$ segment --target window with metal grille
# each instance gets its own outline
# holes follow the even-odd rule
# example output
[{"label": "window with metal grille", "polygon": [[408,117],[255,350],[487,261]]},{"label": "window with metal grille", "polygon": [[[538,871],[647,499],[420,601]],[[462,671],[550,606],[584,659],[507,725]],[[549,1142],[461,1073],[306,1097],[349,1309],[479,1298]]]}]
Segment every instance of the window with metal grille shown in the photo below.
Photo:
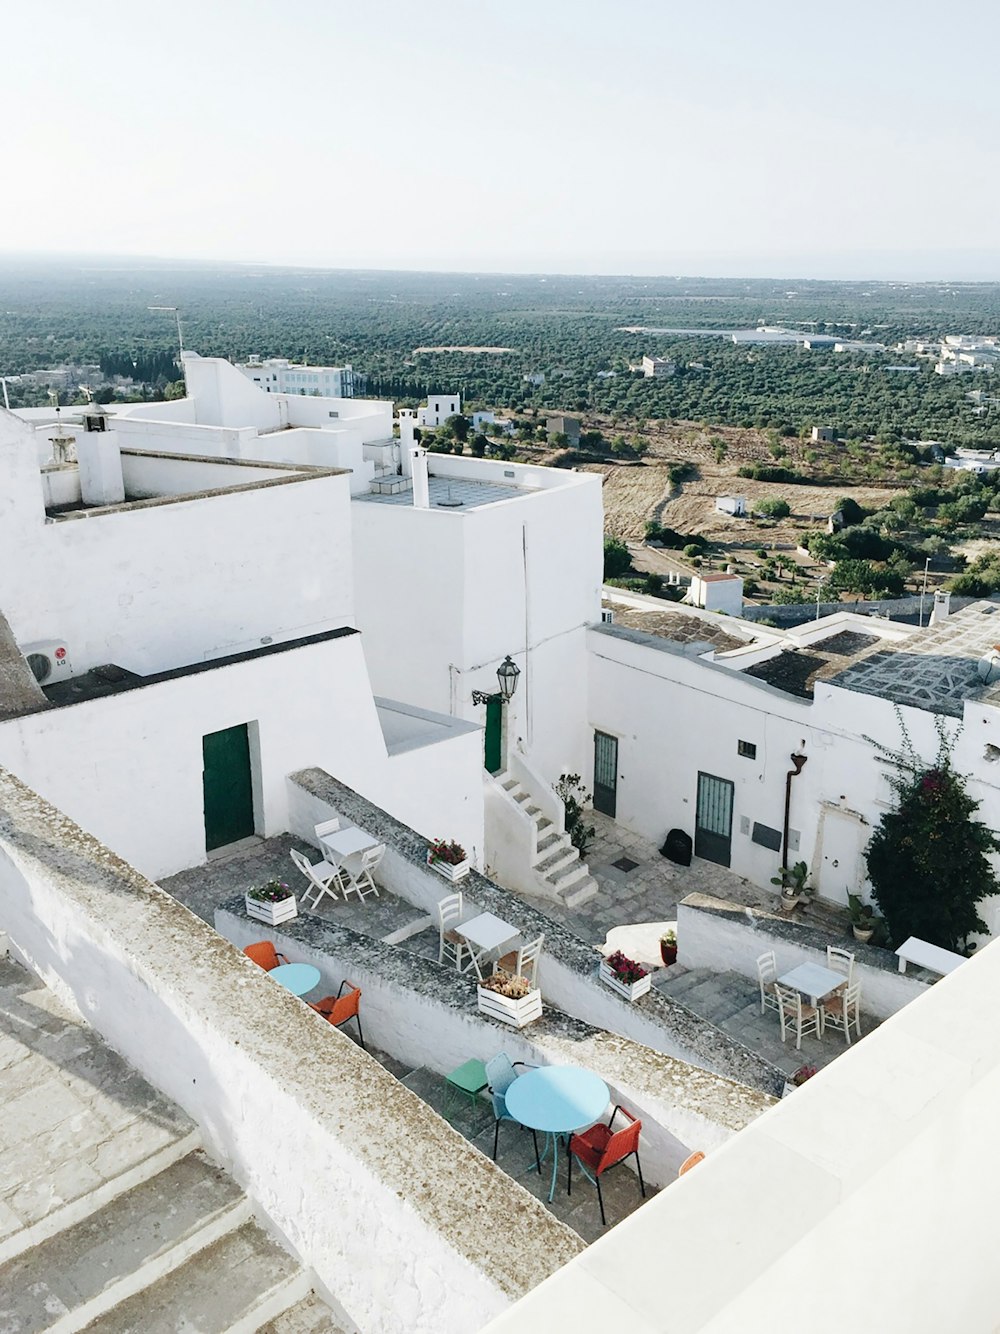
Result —
[{"label": "window with metal grille", "polygon": [[755,759],[757,749],[755,744],[747,742],[743,740],[738,740],[738,755],[746,758]]}]

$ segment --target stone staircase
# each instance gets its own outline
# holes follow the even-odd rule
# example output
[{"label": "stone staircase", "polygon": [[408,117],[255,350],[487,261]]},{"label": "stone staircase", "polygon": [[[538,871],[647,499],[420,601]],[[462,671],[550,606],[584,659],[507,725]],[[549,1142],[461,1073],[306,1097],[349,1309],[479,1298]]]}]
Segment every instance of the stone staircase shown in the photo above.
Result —
[{"label": "stone staircase", "polygon": [[10,1134],[0,1138],[0,1330],[26,1334],[88,1330],[108,1334],[173,1334],[182,1328],[204,1334],[245,1334],[265,1328],[275,1334],[314,1334],[338,1329],[328,1308],[312,1295],[312,1276],[253,1221],[251,1204],[237,1184],[205,1155],[191,1121],[103,1044],[94,1032],[63,1008],[30,973],[10,961],[0,960],[0,1089]]},{"label": "stone staircase", "polygon": [[598,886],[567,834],[559,831],[543,812],[539,804],[518,778],[505,771],[495,775],[495,780],[513,801],[519,805],[531,819],[535,827],[532,867],[537,880],[539,892],[549,898],[554,898],[569,908],[574,908],[594,897],[598,891]]}]

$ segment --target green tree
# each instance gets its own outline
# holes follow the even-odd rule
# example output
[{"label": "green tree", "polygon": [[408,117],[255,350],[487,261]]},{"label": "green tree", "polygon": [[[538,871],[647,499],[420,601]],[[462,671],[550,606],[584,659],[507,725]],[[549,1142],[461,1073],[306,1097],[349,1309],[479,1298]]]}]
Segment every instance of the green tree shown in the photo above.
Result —
[{"label": "green tree", "polygon": [[464,444],[468,438],[470,429],[470,422],[463,414],[453,414],[447,418],[444,424],[444,430]]},{"label": "green tree", "polygon": [[604,579],[621,577],[631,570],[631,557],[627,547],[618,537],[606,537],[604,541]]},{"label": "green tree", "polygon": [[755,514],[778,519],[787,517],[791,512],[790,505],[782,498],[775,497],[761,499],[753,501],[753,510]]},{"label": "green tree", "polygon": [[990,861],[991,854],[1000,851],[1000,839],[974,815],[980,804],[967,793],[964,777],[955,770],[944,743],[932,768],[906,769],[891,781],[896,793],[897,808],[883,816],[868,845],[866,856],[874,899],[885,919],[891,943],[895,946],[911,935],[950,950],[964,950],[969,936],[988,931],[975,905],[1000,891],[1000,885]]}]

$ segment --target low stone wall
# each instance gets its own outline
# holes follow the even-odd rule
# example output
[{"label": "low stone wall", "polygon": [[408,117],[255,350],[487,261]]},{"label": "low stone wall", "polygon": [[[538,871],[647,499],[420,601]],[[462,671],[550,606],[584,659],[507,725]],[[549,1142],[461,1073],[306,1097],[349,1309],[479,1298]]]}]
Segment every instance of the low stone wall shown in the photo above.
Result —
[{"label": "low stone wall", "polygon": [[425,1067],[443,1076],[473,1056],[486,1061],[501,1051],[527,1064],[582,1065],[600,1075],[609,1086],[612,1104],[620,1101],[643,1119],[642,1152],[644,1174],[657,1185],[668,1183],[691,1148],[714,1149],[771,1105],[771,1098],[573,1018],[547,1004],[542,1017],[520,1031],[477,1012],[475,978],[309,913],[271,929],[248,917],[241,896],[217,908],[214,921],[219,932],[239,947],[267,937],[292,961],[310,963],[319,969],[322,981],[316,995],[335,994],[344,978],[362,988],[361,1020],[366,1040],[410,1067]]},{"label": "low stone wall", "polygon": [[807,961],[825,965],[827,944],[851,949],[855,956],[855,976],[862,984],[862,1010],[884,1020],[927,991],[929,985],[912,974],[899,974],[896,954],[841,937],[833,939],[828,932],[756,908],[746,907],[699,893],[687,896],[678,906],[678,961],[686,967],[734,972],[756,980],[756,958],[767,950],[774,949],[779,974]]},{"label": "low stone wall", "polygon": [[209,1152],[233,1173],[255,1205],[356,1326],[369,1334],[405,1330],[468,1334],[581,1251],[580,1240],[345,1036],[276,984],[221,936],[7,772],[0,768],[0,925],[17,953],[117,1051],[197,1122]]},{"label": "low stone wall", "polygon": [[[526,941],[546,935],[539,976],[544,997],[562,1011],[598,1028],[608,1030],[684,1062],[724,1076],[767,1094],[780,1093],[785,1076],[774,1066],[668,996],[654,989],[638,1002],[630,1003],[597,980],[599,953],[569,929],[523,899],[473,870],[460,884],[467,906],[490,912],[518,927]],[[313,768],[290,776],[289,813],[291,832],[315,844],[314,824],[336,815],[345,821],[357,824],[387,845],[377,878],[388,890],[436,919],[436,903],[453,889],[426,864],[426,839],[320,769]]]}]

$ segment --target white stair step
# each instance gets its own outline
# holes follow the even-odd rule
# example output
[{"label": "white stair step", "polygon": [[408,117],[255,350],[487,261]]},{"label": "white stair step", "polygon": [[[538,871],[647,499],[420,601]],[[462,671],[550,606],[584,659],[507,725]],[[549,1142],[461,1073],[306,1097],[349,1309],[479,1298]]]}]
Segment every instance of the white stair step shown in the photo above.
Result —
[{"label": "white stair step", "polygon": [[188,1262],[85,1327],[92,1334],[178,1334],[179,1330],[199,1334],[252,1334],[306,1297],[312,1286],[306,1271],[251,1221],[195,1255]]},{"label": "white stair step", "polygon": [[567,889],[559,890],[558,897],[567,907],[574,908],[596,896],[598,892],[599,887],[595,879],[588,874],[584,879],[577,881]]},{"label": "white stair step", "polygon": [[0,1267],[0,1328],[24,1334],[66,1334],[81,1330],[119,1304],[187,1262],[192,1255],[248,1221],[251,1207],[237,1184],[198,1151],[173,1164],[153,1178],[139,1184],[94,1213]]},{"label": "white stair step", "polygon": [[321,1299],[313,1293],[260,1328],[259,1334],[344,1334],[342,1327],[336,1323],[330,1310]]},{"label": "white stair step", "polygon": [[559,889],[565,888],[577,880],[583,878],[589,874],[589,869],[586,864],[581,862],[577,853],[574,858],[545,873],[544,877],[547,882]]},{"label": "white stair step", "polygon": [[536,848],[536,852],[539,857],[554,850],[556,846],[562,845],[562,841],[565,836],[560,836],[554,831],[550,831],[537,841]]},{"label": "white stair step", "polygon": [[[29,1250],[101,1209],[117,1198],[158,1174],[200,1147],[200,1133],[193,1129],[178,1129],[171,1138],[166,1115],[161,1116],[161,1106],[159,1102],[152,1110],[156,1120],[145,1115],[125,1127],[100,1147],[103,1164],[117,1160],[118,1171],[84,1193],[65,1199],[64,1203],[53,1208],[35,1223],[22,1228],[0,1241],[0,1265]],[[176,1120],[184,1115],[161,1099],[162,1105]],[[86,1174],[80,1174],[80,1181],[88,1181]],[[185,1128],[191,1124],[183,1117]]]},{"label": "white stair step", "polygon": [[541,861],[535,863],[535,869],[540,872],[545,878],[551,880],[557,876],[559,872],[579,864],[579,854],[570,842],[568,846],[564,844],[554,849]]}]

